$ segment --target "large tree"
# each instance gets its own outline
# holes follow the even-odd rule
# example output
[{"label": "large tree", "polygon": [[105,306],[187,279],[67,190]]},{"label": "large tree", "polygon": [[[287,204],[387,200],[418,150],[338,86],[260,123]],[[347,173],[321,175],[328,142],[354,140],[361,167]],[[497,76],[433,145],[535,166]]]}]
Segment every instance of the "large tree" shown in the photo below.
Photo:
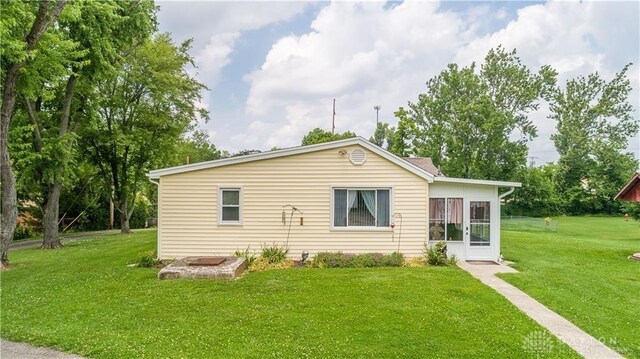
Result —
[{"label": "large tree", "polygon": [[339,133],[334,133],[324,130],[320,128],[315,128],[305,135],[302,140],[302,144],[303,146],[334,141],[349,138],[356,137],[355,133],[348,131],[341,134]]},{"label": "large tree", "polygon": [[631,64],[624,67],[611,81],[607,82],[597,73],[579,77],[568,81],[564,90],[557,90],[552,98],[550,106],[551,112],[550,118],[556,121],[557,134],[551,135],[560,156],[558,163],[558,184],[560,192],[567,203],[567,212],[574,214],[589,212],[616,212],[619,205],[612,198],[638,167],[638,163],[633,154],[626,151],[629,138],[637,134],[639,123],[638,119],[633,117],[633,108],[629,101],[629,95],[632,90],[629,80],[626,75]]},{"label": "large tree", "polygon": [[41,52],[42,56],[26,66],[21,95],[21,100],[28,122],[33,130],[32,150],[19,163],[19,173],[26,188],[31,188],[30,199],[37,200],[42,209],[44,235],[42,248],[56,248],[61,246],[58,231],[60,193],[63,186],[68,183],[74,169],[75,130],[83,122],[88,121],[91,98],[105,95],[95,91],[101,81],[115,76],[115,70],[126,56],[155,29],[155,7],[151,1],[80,1],[71,3],[60,17],[52,37],[43,40]]},{"label": "large tree", "polygon": [[142,187],[147,184],[146,173],[154,167],[169,162],[175,155],[175,145],[198,117],[206,119],[208,113],[197,106],[201,92],[206,87],[194,79],[187,71],[187,67],[194,64],[188,52],[191,41],[175,46],[167,34],[160,34],[149,40],[134,50],[119,69],[117,76],[100,82],[98,90],[105,95],[96,99],[94,119],[82,129],[82,140],[106,181],[112,185],[114,202],[120,217],[120,228],[123,233],[129,232],[129,220],[135,208],[135,200]]},{"label": "large tree", "polygon": [[0,225],[0,268],[8,265],[8,249],[13,237],[17,220],[17,201],[15,176],[11,167],[11,162],[8,150],[8,136],[17,96],[17,86],[20,79],[22,69],[32,57],[40,39],[50,26],[56,21],[65,5],[66,0],[52,1],[43,0],[39,4],[34,2],[10,1],[2,3],[2,16],[0,16],[0,35],[2,39],[0,54],[2,66],[1,76],[2,98],[2,107],[0,111],[0,180],[2,184],[2,211]]},{"label": "large tree", "polygon": [[175,154],[166,165],[169,166],[174,166],[183,165],[189,163],[195,163],[213,160],[221,158],[222,154],[210,140],[209,136],[206,131],[198,130],[193,130],[183,135],[181,139],[177,142],[174,154]]},{"label": "large tree", "polygon": [[434,162],[446,175],[467,178],[500,179],[516,179],[518,171],[526,166],[527,144],[536,134],[536,128],[528,117],[530,113],[538,109],[540,101],[555,86],[556,74],[549,66],[544,66],[535,74],[522,64],[515,51],[508,52],[500,47],[488,53],[479,69],[473,64],[462,68],[455,64],[451,64],[437,76],[427,81],[427,91],[419,95],[417,103],[409,103],[408,109],[400,108],[395,114],[407,129],[407,123],[414,123],[410,150],[400,149],[396,152],[409,152],[415,155],[432,157]]}]

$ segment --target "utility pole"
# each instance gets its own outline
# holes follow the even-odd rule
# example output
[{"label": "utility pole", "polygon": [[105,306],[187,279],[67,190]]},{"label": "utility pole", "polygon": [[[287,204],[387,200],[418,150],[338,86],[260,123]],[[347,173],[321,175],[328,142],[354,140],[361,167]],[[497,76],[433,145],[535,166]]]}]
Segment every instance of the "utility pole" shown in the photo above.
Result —
[{"label": "utility pole", "polygon": [[379,111],[381,108],[381,106],[380,105],[376,105],[373,107],[376,112],[376,129],[378,128],[379,120]]},{"label": "utility pole", "polygon": [[332,134],[334,134],[335,130],[335,117],[336,113],[335,108],[335,97],[333,100],[333,107],[332,124]]}]

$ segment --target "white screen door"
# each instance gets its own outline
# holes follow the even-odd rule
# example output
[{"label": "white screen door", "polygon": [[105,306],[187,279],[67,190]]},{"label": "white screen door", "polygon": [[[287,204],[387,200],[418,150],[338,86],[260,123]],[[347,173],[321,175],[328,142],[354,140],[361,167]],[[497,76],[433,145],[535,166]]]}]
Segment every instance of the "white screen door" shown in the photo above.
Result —
[{"label": "white screen door", "polygon": [[466,210],[465,217],[465,240],[467,248],[467,259],[476,260],[492,260],[493,249],[492,248],[492,228],[491,224],[492,202],[488,200],[467,199],[465,204]]}]

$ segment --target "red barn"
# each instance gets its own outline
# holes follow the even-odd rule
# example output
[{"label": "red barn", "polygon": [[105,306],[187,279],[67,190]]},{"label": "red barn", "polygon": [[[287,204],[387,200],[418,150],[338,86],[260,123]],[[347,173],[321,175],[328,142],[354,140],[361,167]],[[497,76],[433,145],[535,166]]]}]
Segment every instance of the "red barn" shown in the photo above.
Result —
[{"label": "red barn", "polygon": [[620,200],[634,202],[640,202],[640,172],[637,172],[631,179],[625,187],[619,192],[615,198],[616,200]]}]

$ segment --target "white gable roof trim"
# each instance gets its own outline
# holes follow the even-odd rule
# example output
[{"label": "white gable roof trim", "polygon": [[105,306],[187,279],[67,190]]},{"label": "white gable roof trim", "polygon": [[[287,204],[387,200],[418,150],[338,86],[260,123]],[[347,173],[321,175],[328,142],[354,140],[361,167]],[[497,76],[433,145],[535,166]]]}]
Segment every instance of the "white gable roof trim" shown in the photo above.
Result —
[{"label": "white gable roof trim", "polygon": [[265,152],[243,156],[222,159],[155,170],[149,172],[148,177],[151,179],[158,179],[163,176],[225,166],[242,163],[301,154],[354,145],[359,145],[373,152],[395,164],[425,179],[430,183],[433,183],[434,175],[408,162],[361,137],[356,137],[342,140],[312,145],[295,147],[284,149]]},{"label": "white gable roof trim", "polygon": [[148,177],[151,179],[158,179],[163,176],[219,167],[255,161],[288,156],[354,145],[359,145],[420,177],[424,179],[429,183],[439,182],[484,185],[504,187],[521,187],[522,183],[514,182],[468,179],[436,176],[413,164],[389,152],[361,137],[355,137],[347,139],[305,146],[294,147],[285,149],[269,151],[255,154],[228,158],[185,165],[154,170],[149,172]]}]

